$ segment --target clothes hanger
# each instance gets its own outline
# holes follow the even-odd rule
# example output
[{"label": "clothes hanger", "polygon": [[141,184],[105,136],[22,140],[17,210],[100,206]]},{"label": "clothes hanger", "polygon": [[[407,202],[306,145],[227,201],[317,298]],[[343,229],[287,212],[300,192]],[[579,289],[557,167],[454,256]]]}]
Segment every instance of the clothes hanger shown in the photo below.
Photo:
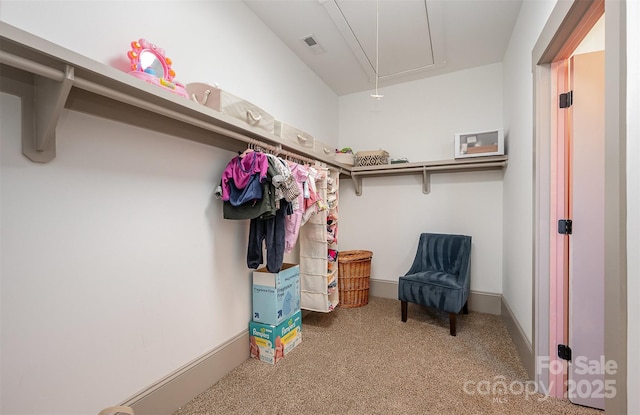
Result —
[{"label": "clothes hanger", "polygon": [[247,144],[247,148],[242,152],[238,152],[239,156],[237,156],[241,159],[242,159],[248,154],[255,151],[254,149],[254,145],[251,141]]},{"label": "clothes hanger", "polygon": [[254,152],[254,150],[252,149],[247,149],[240,153],[239,154],[239,158],[242,159],[247,155],[250,153]]}]

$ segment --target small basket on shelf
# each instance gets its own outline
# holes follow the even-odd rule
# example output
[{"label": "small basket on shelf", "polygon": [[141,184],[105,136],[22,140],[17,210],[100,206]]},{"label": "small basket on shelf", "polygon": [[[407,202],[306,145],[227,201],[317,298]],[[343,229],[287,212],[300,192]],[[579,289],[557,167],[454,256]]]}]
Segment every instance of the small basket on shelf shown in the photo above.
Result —
[{"label": "small basket on shelf", "polygon": [[338,286],[340,303],[340,307],[349,308],[360,307],[368,304],[368,298],[372,252],[365,250],[355,250],[351,251],[343,251],[338,253]]},{"label": "small basket on shelf", "polygon": [[356,154],[356,166],[369,166],[382,165],[389,164],[389,153],[384,150],[375,150],[373,151],[358,151]]}]

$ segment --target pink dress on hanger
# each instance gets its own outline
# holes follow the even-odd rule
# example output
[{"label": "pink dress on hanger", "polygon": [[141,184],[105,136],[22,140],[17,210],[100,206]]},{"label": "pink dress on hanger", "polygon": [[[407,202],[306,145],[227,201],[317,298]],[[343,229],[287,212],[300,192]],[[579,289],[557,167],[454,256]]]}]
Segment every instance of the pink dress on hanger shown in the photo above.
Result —
[{"label": "pink dress on hanger", "polygon": [[308,180],[308,172],[305,166],[287,160],[291,173],[294,177],[297,185],[300,191],[298,198],[292,203],[293,207],[293,214],[286,216],[285,221],[285,252],[290,252],[295,247],[302,222],[302,218],[304,206],[303,183]]}]

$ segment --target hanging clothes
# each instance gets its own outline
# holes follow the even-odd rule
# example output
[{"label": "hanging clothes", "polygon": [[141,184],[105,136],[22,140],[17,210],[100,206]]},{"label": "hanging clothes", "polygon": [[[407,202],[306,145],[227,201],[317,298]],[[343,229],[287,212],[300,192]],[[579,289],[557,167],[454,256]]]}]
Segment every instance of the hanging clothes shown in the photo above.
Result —
[{"label": "hanging clothes", "polygon": [[308,171],[309,173],[309,179],[305,182],[308,186],[308,198],[305,193],[304,205],[305,204],[303,213],[301,227],[311,218],[311,216],[319,212],[326,210],[328,207],[322,196],[316,187],[316,182],[324,182],[326,187],[327,168],[309,167]]},{"label": "hanging clothes", "polygon": [[228,201],[223,201],[223,219],[240,220],[271,217],[275,215],[276,211],[275,190],[270,181],[266,181],[261,183],[262,189],[262,198],[253,200],[238,206],[234,206]]},{"label": "hanging clothes", "polygon": [[223,218],[235,220],[249,219],[250,223],[247,247],[247,266],[255,270],[263,263],[263,251],[266,250],[266,267],[269,272],[276,273],[281,269],[285,252],[290,252],[296,245],[301,227],[313,214],[326,209],[327,204],[319,195],[315,184],[316,180],[324,181],[326,177],[326,168],[313,168],[282,159],[274,155],[252,150],[248,150],[230,161],[223,172],[220,184],[216,190],[216,196],[223,200]]},{"label": "hanging clothes", "polygon": [[272,178],[272,183],[275,188],[275,196],[276,200],[280,200],[284,198],[282,190],[282,186],[286,177],[290,175],[290,171],[287,165],[283,164],[280,158],[272,154],[266,154],[270,166],[277,172]]},{"label": "hanging clothes", "polygon": [[262,183],[260,183],[260,175],[257,173],[252,175],[247,184],[243,189],[237,188],[233,180],[229,180],[229,203],[233,206],[238,206],[251,201],[262,199],[263,194]]},{"label": "hanging clothes", "polygon": [[303,185],[308,179],[308,171],[305,166],[288,160],[288,163],[292,176],[299,191],[298,195],[295,200],[292,201],[292,207],[293,213],[285,218],[285,252],[291,252],[296,245],[298,238],[300,228],[302,224],[302,217],[304,209],[304,196]]},{"label": "hanging clothes", "polygon": [[262,183],[267,179],[267,174],[269,165],[267,156],[263,153],[254,151],[249,151],[235,157],[228,163],[223,172],[221,180],[221,197],[223,201],[228,201],[230,196],[230,191],[231,181],[237,189],[243,189],[247,186],[254,175],[259,173],[259,182]]},{"label": "hanging clothes", "polygon": [[265,246],[267,259],[266,267],[269,272],[275,273],[279,272],[282,266],[285,250],[285,235],[286,231],[285,218],[292,213],[291,203],[285,199],[283,189],[285,178],[292,176],[289,167],[283,160],[273,155],[267,155],[269,165],[268,174],[271,179],[271,184],[274,189],[274,195],[276,210],[275,215],[267,217],[260,217],[251,219],[247,254],[247,264],[249,268],[257,269],[263,262],[263,242]]},{"label": "hanging clothes", "polygon": [[279,272],[282,266],[285,250],[285,219],[290,203],[282,200],[279,208],[276,212],[274,216],[263,219],[251,219],[250,226],[247,251],[247,266],[252,269],[257,269],[263,262],[263,242],[266,249],[266,267],[269,272],[274,273]]},{"label": "hanging clothes", "polygon": [[327,194],[326,201],[329,211],[327,215],[327,242],[330,244],[338,244],[338,225],[337,227],[338,219],[337,215],[338,209],[337,210],[338,199],[338,189],[333,180],[329,175],[327,178]]},{"label": "hanging clothes", "polygon": [[[272,183],[272,179],[278,172],[272,162],[271,163],[264,153],[256,152],[251,152],[257,157],[256,166],[260,165],[263,159],[266,163],[266,174],[262,176],[262,168],[255,167],[251,169],[239,169],[243,172],[250,170],[259,170],[252,175],[259,175],[260,178],[266,178],[261,182],[262,192],[262,198],[251,200],[235,207],[228,199],[224,201],[224,186],[222,186],[223,212],[224,219],[238,220],[273,217],[276,213],[278,207],[275,196],[275,188]],[[243,179],[246,186],[252,177],[247,177]],[[227,180],[227,191],[230,192],[230,187],[229,180]],[[236,180],[233,180],[234,185]]]}]

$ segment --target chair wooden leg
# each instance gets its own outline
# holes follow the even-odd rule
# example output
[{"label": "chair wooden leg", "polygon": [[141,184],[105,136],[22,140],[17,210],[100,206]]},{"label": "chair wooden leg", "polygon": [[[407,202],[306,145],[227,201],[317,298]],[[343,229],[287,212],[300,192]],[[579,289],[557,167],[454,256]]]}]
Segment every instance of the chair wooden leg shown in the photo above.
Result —
[{"label": "chair wooden leg", "polygon": [[457,314],[455,313],[449,313],[450,333],[451,336],[456,336],[456,322]]},{"label": "chair wooden leg", "polygon": [[401,301],[401,320],[402,322],[406,322],[407,321],[407,317],[408,305],[407,301]]},{"label": "chair wooden leg", "polygon": [[464,305],[462,310],[464,315],[469,313],[468,308],[468,300]]}]

